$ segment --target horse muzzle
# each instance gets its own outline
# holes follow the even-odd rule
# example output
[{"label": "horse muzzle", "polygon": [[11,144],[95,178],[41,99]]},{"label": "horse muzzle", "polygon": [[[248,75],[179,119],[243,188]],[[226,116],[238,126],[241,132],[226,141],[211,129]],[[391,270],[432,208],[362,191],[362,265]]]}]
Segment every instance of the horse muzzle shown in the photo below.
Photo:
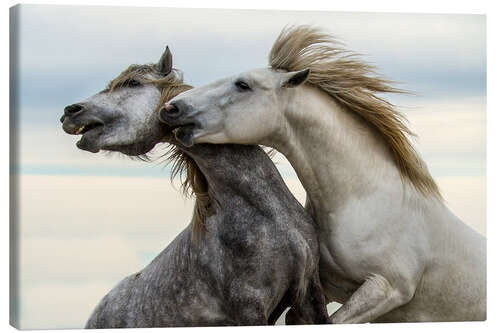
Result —
[{"label": "horse muzzle", "polygon": [[177,121],[179,120],[184,112],[180,112],[182,111],[174,104],[170,104],[166,103],[159,111],[159,117],[160,121],[172,126],[173,125],[175,126]]}]

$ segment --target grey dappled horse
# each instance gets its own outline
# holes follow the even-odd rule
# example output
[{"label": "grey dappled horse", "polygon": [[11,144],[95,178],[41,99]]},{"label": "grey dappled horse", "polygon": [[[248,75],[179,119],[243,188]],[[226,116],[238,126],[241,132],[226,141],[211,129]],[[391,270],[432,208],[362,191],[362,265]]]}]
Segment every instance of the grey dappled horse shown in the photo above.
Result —
[{"label": "grey dappled horse", "polygon": [[109,84],[108,88],[82,102],[66,107],[62,118],[63,128],[68,134],[83,135],[76,145],[81,149],[93,152],[102,150],[117,151],[133,156],[145,155],[159,142],[174,143],[169,155],[174,161],[174,171],[188,171],[184,186],[191,189],[197,195],[192,223],[143,270],[124,279],[105,296],[95,309],[87,323],[86,328],[234,325],[260,325],[273,324],[288,306],[292,307],[286,317],[286,323],[329,323],[328,315],[318,273],[319,248],[314,222],[289,191],[273,163],[259,146],[221,145],[196,145],[188,148],[177,144],[171,128],[160,123],[156,114],[159,106],[180,92],[189,89],[172,67],[171,55],[167,47],[158,64],[144,65],[132,65]]}]

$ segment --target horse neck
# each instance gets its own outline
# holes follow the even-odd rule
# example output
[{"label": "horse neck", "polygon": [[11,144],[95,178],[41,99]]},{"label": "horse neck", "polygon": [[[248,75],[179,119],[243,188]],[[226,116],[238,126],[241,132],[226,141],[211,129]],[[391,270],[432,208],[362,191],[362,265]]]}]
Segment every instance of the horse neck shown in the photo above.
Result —
[{"label": "horse neck", "polygon": [[[348,200],[378,193],[383,193],[382,189],[393,191],[402,191],[402,185],[400,175],[390,152],[380,136],[367,123],[352,112],[341,107],[326,93],[316,88],[306,85],[290,90],[290,101],[285,112],[285,125],[271,140],[269,144],[285,155],[294,168],[308,195],[315,210],[331,211],[333,203],[339,207]],[[324,198],[332,198],[328,203]],[[326,207],[319,207],[323,204],[329,205]]]},{"label": "horse neck", "polygon": [[[276,204],[276,200],[289,200],[294,197],[289,193],[274,164],[263,150],[259,146],[199,144],[189,148],[182,149],[193,158],[207,180],[210,193],[218,202],[233,203],[236,197],[242,198],[256,207],[264,209],[271,207]],[[231,205],[222,205],[223,210]]]}]

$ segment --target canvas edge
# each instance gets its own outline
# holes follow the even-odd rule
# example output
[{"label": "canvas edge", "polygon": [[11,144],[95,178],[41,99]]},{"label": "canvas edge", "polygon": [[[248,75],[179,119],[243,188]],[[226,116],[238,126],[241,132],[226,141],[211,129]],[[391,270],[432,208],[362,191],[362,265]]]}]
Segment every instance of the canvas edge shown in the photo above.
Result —
[{"label": "canvas edge", "polygon": [[19,150],[19,68],[19,31],[20,13],[21,5],[18,4],[9,8],[9,83],[9,159],[9,324],[20,330],[19,278],[19,193],[18,164]]}]

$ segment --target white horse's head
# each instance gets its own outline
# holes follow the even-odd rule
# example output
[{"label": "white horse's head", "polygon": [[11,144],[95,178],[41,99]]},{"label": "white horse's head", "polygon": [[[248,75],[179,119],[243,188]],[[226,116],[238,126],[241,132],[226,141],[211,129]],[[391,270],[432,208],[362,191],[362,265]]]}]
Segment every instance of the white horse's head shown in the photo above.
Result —
[{"label": "white horse's head", "polygon": [[175,132],[177,139],[187,146],[197,143],[224,143],[255,144],[265,142],[266,138],[278,130],[284,119],[284,114],[286,107],[285,99],[290,90],[306,81],[309,74],[309,69],[292,72],[286,72],[268,68],[253,70],[184,92],[166,103],[159,113],[160,120],[168,125],[176,128]]}]

